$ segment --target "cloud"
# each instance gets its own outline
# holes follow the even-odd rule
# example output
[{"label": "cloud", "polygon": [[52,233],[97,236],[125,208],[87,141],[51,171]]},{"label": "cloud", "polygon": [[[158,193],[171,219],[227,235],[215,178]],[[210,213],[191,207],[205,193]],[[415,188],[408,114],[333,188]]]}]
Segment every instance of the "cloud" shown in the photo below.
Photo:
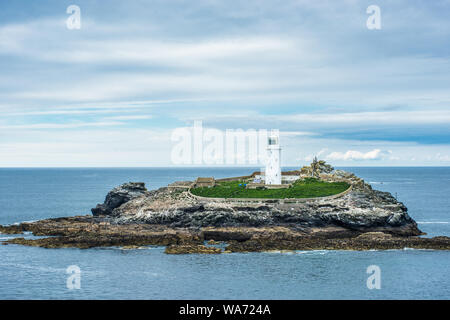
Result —
[{"label": "cloud", "polygon": [[105,119],[112,120],[137,120],[150,119],[153,117],[150,115],[131,115],[127,116],[123,115],[125,116],[114,116],[105,118]]},{"label": "cloud", "polygon": [[[171,20],[161,21],[161,16],[169,13],[178,16],[183,5],[173,14],[171,6],[160,3],[152,4],[160,14],[158,18],[141,21],[141,29],[152,31],[148,33],[139,32],[135,21],[121,21],[120,28],[102,20],[95,20],[90,16],[84,20],[82,29],[73,33],[64,27],[64,16],[58,19],[44,16],[24,23],[16,22],[0,26],[0,54],[3,60],[0,64],[5,75],[6,90],[0,92],[1,100],[47,105],[49,101],[76,102],[126,100],[136,96],[143,99],[210,98],[215,99],[228,98],[255,103],[269,99],[281,103],[300,101],[305,104],[341,105],[361,107],[400,104],[419,106],[442,106],[450,101],[450,97],[445,83],[450,82],[448,57],[437,54],[415,54],[415,51],[389,52],[381,58],[370,51],[377,41],[370,41],[364,22],[359,26],[354,25],[356,16],[363,22],[366,15],[361,5],[350,2],[338,5],[332,2],[321,5],[295,1],[285,1],[282,6],[276,6],[269,1],[253,1],[245,5],[226,6],[218,3],[200,2],[188,10],[199,13],[208,9],[212,15],[204,18],[224,22],[213,30],[193,27],[203,19],[181,19],[178,23],[191,24],[181,36]],[[402,27],[397,25],[389,34],[377,39],[383,43],[395,36],[397,42],[403,42]],[[153,15],[155,10],[140,8],[133,4],[128,9],[120,7],[134,17],[144,14]],[[340,23],[349,39],[346,47],[335,39],[344,32],[330,28]],[[18,70],[17,64],[33,64],[33,73],[22,68],[16,77],[8,69]],[[268,17],[281,24],[278,28],[271,25],[272,32],[265,32]],[[424,16],[434,12],[432,7],[415,13]],[[250,19],[244,26],[239,25],[241,14]],[[433,25],[421,24],[421,30],[433,31]],[[303,25],[298,23],[304,15],[308,18]],[[79,5],[83,8],[86,4],[81,1]],[[238,27],[239,32],[230,32]],[[256,6],[259,14],[253,12]]]},{"label": "cloud", "polygon": [[[13,112],[10,113],[6,112],[1,114],[4,116],[11,116],[9,117],[18,116],[43,116],[54,115],[58,116],[75,115],[83,115],[102,114],[117,113],[124,112],[123,110],[111,109],[93,109],[91,110],[60,110],[38,111]],[[134,111],[127,108],[127,112]]]},{"label": "cloud", "polygon": [[328,160],[341,160],[345,161],[354,160],[358,161],[363,160],[379,160],[383,159],[390,154],[388,151],[383,151],[379,149],[375,149],[364,153],[359,151],[349,150],[348,151],[344,153],[340,152],[333,152],[324,157]]},{"label": "cloud", "polygon": [[[57,165],[56,160],[84,159],[83,164],[101,165],[113,158],[103,141],[93,148],[87,131],[106,132],[117,129],[114,138],[135,139],[136,135],[124,133],[130,128],[169,129],[203,119],[205,126],[221,129],[281,129],[286,148],[285,159],[305,159],[323,149],[337,159],[359,160],[358,165],[378,157],[387,162],[395,158],[377,150],[392,149],[399,161],[408,162],[413,157],[423,162],[423,149],[431,156],[439,152],[445,156],[433,157],[433,161],[445,161],[450,144],[450,90],[450,61],[448,55],[450,28],[448,1],[416,1],[402,0],[381,3],[383,30],[375,32],[366,29],[367,3],[351,0],[341,1],[273,0],[223,1],[201,0],[193,2],[156,0],[144,6],[141,1],[110,1],[107,11],[104,3],[78,0],[82,15],[82,29],[67,30],[65,8],[54,4],[54,0],[43,0],[30,11],[12,1],[2,4],[3,19],[0,23],[0,113],[0,143],[9,145],[8,164],[32,164],[32,158],[36,163]],[[137,145],[125,141],[117,148],[140,154],[143,163],[162,163],[168,156],[170,142],[161,138],[161,151],[141,155]],[[73,149],[61,147],[64,143],[52,145],[52,139],[61,136],[78,141]],[[68,155],[49,156],[46,150],[66,150]],[[28,155],[27,146],[33,146],[33,155]],[[133,158],[123,156],[124,164]],[[109,158],[96,151],[101,149]]]},{"label": "cloud", "polygon": [[280,131],[280,135],[283,136],[289,137],[302,136],[311,136],[316,134],[312,132],[300,131]]},{"label": "cloud", "polygon": [[[36,166],[51,167],[67,166],[76,167],[87,167],[91,166],[100,167],[123,167],[166,166],[171,165],[170,158],[171,143],[170,138],[170,130],[136,129],[123,127],[105,127],[101,130],[93,127],[86,127],[81,130],[62,130],[55,134],[55,129],[30,130],[22,129],[23,132],[0,131],[0,167],[32,167]],[[6,139],[8,135],[12,136]]]},{"label": "cloud", "polygon": [[[292,123],[301,124],[306,127],[329,127],[368,126],[391,125],[446,124],[450,123],[450,109],[446,109],[417,110],[369,111],[343,112],[339,110],[331,110],[318,113],[277,114],[268,116],[261,113],[251,115],[254,122],[267,122]],[[210,116],[209,119],[213,121],[223,122],[228,120],[233,122],[237,119],[246,117],[244,110],[242,114],[226,115],[219,114]]]},{"label": "cloud", "polygon": [[438,161],[443,162],[450,162],[450,155],[446,154],[445,155],[440,153],[437,153],[435,157]]},{"label": "cloud", "polygon": [[123,125],[124,123],[116,121],[106,121],[104,122],[88,122],[66,123],[43,123],[33,124],[11,125],[0,125],[0,129],[5,129],[9,130],[20,129],[18,130],[27,129],[25,130],[32,129],[30,130],[37,129],[71,129],[75,128],[94,127],[108,127],[112,126]]},{"label": "cloud", "polygon": [[311,161],[315,158],[313,157],[318,157],[320,159],[322,155],[324,155],[328,150],[328,148],[324,148],[315,154],[310,154],[308,155],[303,158],[298,158],[295,160],[302,160],[310,162]]}]

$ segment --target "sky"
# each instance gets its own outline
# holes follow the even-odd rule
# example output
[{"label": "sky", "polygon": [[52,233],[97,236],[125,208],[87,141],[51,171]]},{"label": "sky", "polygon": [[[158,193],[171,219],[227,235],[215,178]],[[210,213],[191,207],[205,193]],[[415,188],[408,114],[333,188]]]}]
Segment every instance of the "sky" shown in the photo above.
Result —
[{"label": "sky", "polygon": [[[0,0],[0,167],[138,167],[175,165],[171,156],[175,143],[172,138],[175,129],[192,127],[195,121],[201,121],[204,129],[226,130],[279,129],[283,166],[303,166],[316,156],[338,166],[450,166],[450,0],[369,0],[312,1],[300,0],[158,0],[100,1],[74,0],[8,1]],[[369,29],[365,23],[371,15],[365,11],[371,4],[380,7],[381,29]],[[80,9],[80,29],[68,29],[66,8],[76,4]]]}]

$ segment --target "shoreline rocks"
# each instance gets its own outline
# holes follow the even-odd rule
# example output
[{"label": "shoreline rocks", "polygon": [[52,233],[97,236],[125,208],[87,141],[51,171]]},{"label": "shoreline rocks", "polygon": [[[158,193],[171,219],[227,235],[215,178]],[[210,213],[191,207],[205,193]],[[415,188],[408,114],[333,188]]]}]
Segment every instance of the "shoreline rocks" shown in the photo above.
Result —
[{"label": "shoreline rocks", "polygon": [[97,247],[118,247],[133,248],[151,245],[167,246],[166,253],[222,253],[219,248],[204,245],[206,241],[212,244],[223,243],[226,247],[224,252],[258,252],[278,250],[380,250],[409,248],[422,249],[450,250],[450,237],[423,238],[415,236],[400,236],[379,231],[364,232],[352,230],[337,226],[303,228],[282,226],[246,227],[173,228],[163,225],[154,225],[139,223],[118,224],[106,217],[78,216],[72,217],[49,219],[17,225],[2,227],[2,231],[12,231],[16,233],[19,229],[23,232],[28,231],[36,235],[48,237],[36,239],[26,239],[22,237],[18,237],[3,241],[3,244],[16,244],[46,248],[76,248],[85,249]]},{"label": "shoreline rocks", "polygon": [[363,238],[356,237],[350,238],[329,239],[323,238],[307,238],[292,240],[274,240],[268,239],[250,240],[243,242],[234,241],[227,246],[226,250],[233,252],[261,252],[277,250],[300,250],[304,251],[315,250],[354,250],[358,251],[373,250],[382,250],[403,249],[407,248],[418,249],[450,250],[450,237],[419,238],[419,237],[387,237],[383,236],[379,237],[373,237],[369,235],[362,234]]},{"label": "shoreline rocks", "polygon": [[18,225],[16,225],[4,226],[0,225],[0,234],[19,234],[23,233],[22,227]]}]

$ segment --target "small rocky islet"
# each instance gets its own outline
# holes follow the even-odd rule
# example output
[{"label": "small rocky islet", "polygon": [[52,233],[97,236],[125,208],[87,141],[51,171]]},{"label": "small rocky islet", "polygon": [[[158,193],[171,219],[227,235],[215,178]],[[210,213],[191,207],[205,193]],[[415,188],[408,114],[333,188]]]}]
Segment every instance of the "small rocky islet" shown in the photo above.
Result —
[{"label": "small rocky islet", "polygon": [[320,173],[319,179],[327,182],[344,181],[350,186],[346,192],[333,196],[303,199],[221,199],[195,196],[190,190],[196,183],[191,181],[178,182],[156,190],[148,191],[142,182],[130,182],[115,188],[108,193],[104,202],[92,209],[92,215],[55,218],[0,227],[0,233],[15,234],[29,232],[41,238],[27,239],[20,236],[1,242],[5,245],[17,244],[47,248],[86,248],[119,246],[125,249],[151,245],[166,246],[165,252],[169,254],[194,253],[214,254],[236,252],[255,252],[289,250],[378,250],[412,248],[421,249],[450,250],[450,238],[445,236],[425,238],[414,220],[408,215],[407,208],[389,193],[375,190],[365,181],[351,173],[338,170],[328,173]]}]

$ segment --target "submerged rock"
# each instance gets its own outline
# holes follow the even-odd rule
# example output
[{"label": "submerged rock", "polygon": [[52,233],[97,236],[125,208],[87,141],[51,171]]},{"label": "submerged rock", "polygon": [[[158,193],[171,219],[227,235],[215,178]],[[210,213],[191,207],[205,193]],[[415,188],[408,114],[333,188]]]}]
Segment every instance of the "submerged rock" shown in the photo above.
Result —
[{"label": "submerged rock", "polygon": [[0,225],[0,234],[19,234],[23,233],[22,227],[18,225],[14,225],[4,226]]}]

